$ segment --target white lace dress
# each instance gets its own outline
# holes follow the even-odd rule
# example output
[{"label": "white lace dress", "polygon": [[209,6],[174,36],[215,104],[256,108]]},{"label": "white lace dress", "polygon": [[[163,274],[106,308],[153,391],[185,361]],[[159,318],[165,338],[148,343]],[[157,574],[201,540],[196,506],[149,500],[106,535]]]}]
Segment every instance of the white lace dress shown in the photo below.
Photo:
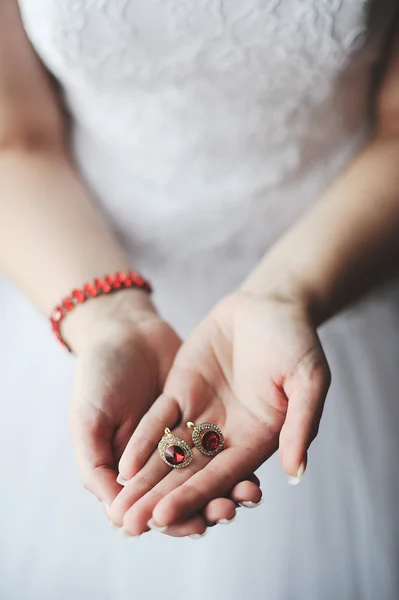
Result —
[{"label": "white lace dress", "polygon": [[[379,59],[396,3],[389,0],[122,0],[19,0],[25,25],[36,51],[61,84],[72,119],[72,142],[76,163],[140,270],[154,281],[159,308],[184,336],[217,300],[238,285],[276,238],[307,210],[367,139],[367,112],[372,72]],[[320,433],[310,452],[309,469],[301,486],[290,488],[275,456],[260,470],[265,502],[257,511],[242,510],[234,525],[214,527],[204,540],[176,540],[154,533],[129,542],[108,528],[101,507],[80,485],[68,434],[67,415],[73,360],[58,348],[43,320],[4,280],[0,284],[0,370],[2,389],[0,455],[2,479],[0,525],[0,597],[4,600],[148,600],[209,597],[224,600],[397,600],[399,596],[399,403],[399,291],[392,285],[328,324],[321,332],[334,377]]]}]

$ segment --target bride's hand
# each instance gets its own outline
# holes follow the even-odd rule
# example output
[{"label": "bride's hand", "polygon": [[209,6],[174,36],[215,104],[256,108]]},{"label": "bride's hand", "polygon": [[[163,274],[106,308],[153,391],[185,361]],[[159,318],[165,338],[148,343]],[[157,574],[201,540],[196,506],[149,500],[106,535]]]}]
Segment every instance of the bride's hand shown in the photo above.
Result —
[{"label": "bride's hand", "polygon": [[[306,468],[307,450],[316,435],[330,381],[329,369],[314,327],[305,309],[298,303],[273,297],[239,292],[222,301],[198,327],[178,353],[167,380],[164,393],[155,403],[137,427],[120,462],[120,471],[129,482],[111,506],[111,518],[133,536],[147,530],[147,522],[151,517],[156,526],[169,526],[168,532],[172,532],[176,523],[189,519],[214,499],[227,494],[235,485],[253,472],[279,448],[281,464],[295,483]],[[191,443],[190,431],[186,425],[187,421],[215,423],[225,435],[225,449],[214,458],[204,456],[194,449],[194,457],[189,467],[169,471],[157,454],[156,448],[166,426],[172,429],[173,433]]]},{"label": "bride's hand", "polygon": [[[119,460],[137,425],[163,389],[166,378],[181,342],[180,338],[168,324],[160,318],[146,293],[130,290],[102,297],[81,306],[66,319],[63,331],[69,343],[78,354],[71,410],[71,426],[82,482],[106,507],[106,511],[122,488],[117,482]],[[192,521],[175,527],[176,535],[199,533],[206,527],[204,517],[216,520],[229,517],[235,512],[235,502],[242,498],[255,501],[261,499],[257,479],[250,481],[243,481],[231,491],[231,499],[224,498],[210,504],[204,515],[196,515]],[[137,437],[141,446],[146,448],[146,439]]]},{"label": "bride's hand", "polygon": [[95,299],[80,307],[65,320],[65,337],[78,356],[76,366],[74,386],[70,415],[71,429],[83,485],[108,507],[122,487],[116,482],[118,462],[136,426],[162,390],[168,373],[181,342],[178,336],[170,326],[160,318],[146,294],[137,290],[125,291]]}]

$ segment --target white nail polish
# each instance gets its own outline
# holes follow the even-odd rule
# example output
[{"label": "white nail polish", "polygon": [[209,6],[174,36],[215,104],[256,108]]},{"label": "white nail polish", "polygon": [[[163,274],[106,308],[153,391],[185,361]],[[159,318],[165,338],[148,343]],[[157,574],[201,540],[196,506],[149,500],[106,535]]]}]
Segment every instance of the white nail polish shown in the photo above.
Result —
[{"label": "white nail polish", "polygon": [[223,524],[223,525],[232,523],[235,519],[237,515],[236,514],[230,519],[223,518],[216,522],[219,524]]},{"label": "white nail polish", "polygon": [[117,530],[117,531],[121,529],[119,525],[118,525],[112,521],[109,522],[111,529]]},{"label": "white nail polish", "polygon": [[300,466],[296,477],[289,477],[288,481],[289,485],[290,485],[294,486],[299,484],[305,472],[306,467],[306,463],[307,462],[303,461]]},{"label": "white nail polish", "polygon": [[204,537],[207,533],[207,531],[203,532],[205,533],[199,534],[191,534],[188,536],[192,539],[199,539]]},{"label": "white nail polish", "polygon": [[134,536],[130,534],[122,527],[120,530],[121,536],[126,539],[134,539],[140,537],[139,535],[135,536]]},{"label": "white nail polish", "polygon": [[150,529],[161,533],[165,533],[168,528],[168,526],[161,526],[155,523],[154,519],[150,519],[147,524],[147,525]]},{"label": "white nail polish", "polygon": [[128,480],[125,480],[119,473],[116,480],[116,482],[119,484],[125,487],[128,482]]},{"label": "white nail polish", "polygon": [[251,501],[243,501],[238,503],[241,507],[248,508],[255,508],[259,506],[263,503],[263,499],[260,500],[260,501],[256,503]]}]

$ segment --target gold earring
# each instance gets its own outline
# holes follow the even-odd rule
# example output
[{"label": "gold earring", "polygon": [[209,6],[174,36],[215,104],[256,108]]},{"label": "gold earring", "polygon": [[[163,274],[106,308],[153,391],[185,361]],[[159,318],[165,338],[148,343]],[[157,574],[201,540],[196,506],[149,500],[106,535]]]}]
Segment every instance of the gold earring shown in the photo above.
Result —
[{"label": "gold earring", "polygon": [[161,439],[158,445],[158,451],[161,458],[168,466],[175,468],[183,468],[188,466],[192,460],[193,456],[190,446],[182,439],[173,435],[169,428],[166,428],[164,436]]},{"label": "gold earring", "polygon": [[224,449],[224,437],[221,430],[215,425],[211,423],[205,423],[198,425],[188,421],[187,425],[192,431],[192,439],[195,446],[203,455],[210,456],[214,456]]}]

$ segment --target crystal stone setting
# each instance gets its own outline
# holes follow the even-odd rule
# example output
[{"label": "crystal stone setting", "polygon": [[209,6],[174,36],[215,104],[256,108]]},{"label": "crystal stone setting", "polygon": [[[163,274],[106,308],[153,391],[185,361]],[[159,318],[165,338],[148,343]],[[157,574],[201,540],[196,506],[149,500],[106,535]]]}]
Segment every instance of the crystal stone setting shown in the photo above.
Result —
[{"label": "crystal stone setting", "polygon": [[161,458],[169,467],[178,468],[184,468],[189,465],[193,457],[192,451],[189,445],[182,439],[169,432],[163,436],[158,445],[158,451]]},{"label": "crystal stone setting", "polygon": [[193,442],[196,448],[203,454],[207,456],[214,456],[224,448],[224,437],[221,430],[215,425],[211,423],[205,423],[195,426],[192,436],[193,436]]}]

